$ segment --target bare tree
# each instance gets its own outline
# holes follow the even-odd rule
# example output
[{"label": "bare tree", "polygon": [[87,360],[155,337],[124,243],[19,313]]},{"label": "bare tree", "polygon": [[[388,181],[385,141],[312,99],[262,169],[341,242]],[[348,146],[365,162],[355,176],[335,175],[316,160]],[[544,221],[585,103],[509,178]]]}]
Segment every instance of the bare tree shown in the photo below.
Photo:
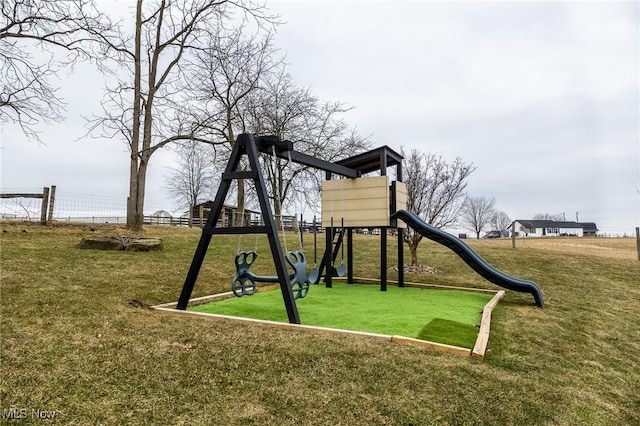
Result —
[{"label": "bare tree", "polygon": [[[455,224],[460,212],[468,178],[475,169],[471,163],[465,164],[459,156],[452,163],[448,163],[439,155],[424,153],[414,149],[407,155],[402,148],[401,153],[405,158],[403,164],[403,173],[404,181],[407,187],[407,209],[423,218],[426,222],[437,228],[443,228]],[[418,246],[423,236],[410,228],[404,233],[404,240],[409,246],[412,264],[418,264],[417,252]]]},{"label": "bare tree", "polygon": [[103,61],[113,53],[117,53],[120,49],[117,43],[108,43],[107,39],[118,33],[118,27],[112,23],[108,17],[96,9],[92,0],[0,0],[0,73],[2,80],[0,87],[0,121],[18,124],[29,139],[40,141],[36,125],[42,122],[57,122],[63,119],[65,104],[51,80],[64,68],[70,68],[80,60],[92,60],[104,70]]},{"label": "bare tree", "polygon": [[[278,72],[268,74],[260,89],[254,92],[249,98],[246,115],[247,127],[252,132],[260,134],[274,134],[285,140],[294,141],[294,149],[328,161],[335,161],[361,152],[371,147],[368,138],[362,137],[340,117],[351,109],[340,102],[321,102],[308,88],[298,87],[285,69],[281,68]],[[279,204],[294,205],[303,211],[308,207],[315,212],[319,212],[319,189],[325,174],[306,166],[291,163],[286,160],[265,156],[264,161],[267,166],[267,184],[274,201],[276,214],[281,214]]]},{"label": "bare tree", "polygon": [[473,230],[476,234],[477,239],[480,239],[480,234],[484,228],[488,226],[495,215],[495,198],[475,197],[469,197],[467,196],[462,204],[461,213],[460,217],[462,224],[468,227],[468,229]]},{"label": "bare tree", "polygon": [[[230,30],[221,30],[211,36],[207,47],[197,52],[194,58],[188,61],[186,73],[190,76],[181,90],[186,98],[198,101],[185,110],[185,119],[192,121],[192,128],[198,128],[210,136],[212,143],[219,145],[221,150],[229,154],[234,145],[237,134],[246,130],[244,120],[246,98],[258,89],[264,75],[268,73],[282,61],[272,43],[272,36],[269,32],[263,36],[254,33],[247,36],[246,22]],[[239,211],[244,210],[245,196],[245,186],[243,180],[237,180],[237,206]],[[221,155],[221,159],[227,159],[228,155]],[[240,169],[245,167],[242,163],[238,165]]]},{"label": "bare tree", "polygon": [[127,207],[127,228],[134,230],[142,229],[147,170],[150,159],[154,152],[170,143],[181,140],[190,140],[214,143],[209,132],[201,126],[183,119],[180,112],[185,109],[185,102],[198,102],[191,99],[186,99],[178,89],[180,80],[192,78],[184,73],[185,58],[209,47],[209,42],[232,19],[234,11],[249,14],[259,23],[269,22],[270,18],[264,12],[264,8],[250,0],[188,0],[182,1],[160,0],[147,1],[137,0],[135,16],[135,35],[125,40],[127,59],[123,64],[127,76],[121,79],[115,87],[110,87],[103,103],[104,116],[94,120],[94,130],[101,129],[104,136],[122,136],[127,142],[130,154],[130,180]]},{"label": "bare tree", "polygon": [[491,220],[491,226],[493,231],[499,232],[502,237],[505,232],[511,225],[512,221],[508,214],[503,211],[496,211]]},{"label": "bare tree", "polygon": [[189,224],[191,227],[192,221],[192,213],[194,206],[201,202],[204,197],[210,196],[216,185],[216,175],[214,165],[214,154],[211,146],[194,141],[188,141],[178,144],[176,150],[178,157],[177,167],[173,168],[170,173],[165,178],[165,188],[170,196],[179,203],[181,207],[189,208]]},{"label": "bare tree", "polygon": [[563,221],[564,219],[564,214],[562,213],[557,213],[553,214],[547,213],[538,213],[533,216],[534,221],[535,220],[546,220],[559,221]]}]

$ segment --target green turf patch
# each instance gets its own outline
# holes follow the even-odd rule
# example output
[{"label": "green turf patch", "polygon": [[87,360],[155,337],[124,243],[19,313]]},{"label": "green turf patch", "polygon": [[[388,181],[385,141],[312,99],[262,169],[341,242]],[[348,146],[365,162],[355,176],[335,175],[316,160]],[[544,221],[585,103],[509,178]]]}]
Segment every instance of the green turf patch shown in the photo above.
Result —
[{"label": "green turf patch", "polygon": [[[297,306],[302,324],[391,335],[398,335],[471,348],[475,342],[481,311],[492,296],[487,294],[450,290],[437,290],[389,286],[387,292],[381,292],[377,285],[333,283],[333,288],[328,289],[323,285],[312,286],[306,298],[297,300]],[[288,322],[280,290],[278,289],[240,298],[232,298],[190,308],[194,311],[282,322]]]},{"label": "green turf patch", "polygon": [[447,343],[455,346],[468,347],[470,341],[474,343],[479,329],[474,325],[467,324],[440,318],[435,318],[422,328],[417,337],[418,339],[430,341],[442,341],[444,335],[446,337]]}]

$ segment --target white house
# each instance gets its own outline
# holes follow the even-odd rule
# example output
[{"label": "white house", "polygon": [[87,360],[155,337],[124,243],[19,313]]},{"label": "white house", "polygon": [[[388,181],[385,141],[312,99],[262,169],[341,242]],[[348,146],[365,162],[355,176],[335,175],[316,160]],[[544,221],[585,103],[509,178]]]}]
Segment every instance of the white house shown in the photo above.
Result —
[{"label": "white house", "polygon": [[595,236],[598,231],[595,223],[591,222],[586,222],[582,223],[567,221],[539,220],[514,220],[515,228],[515,234],[519,237],[534,237],[557,236]]}]

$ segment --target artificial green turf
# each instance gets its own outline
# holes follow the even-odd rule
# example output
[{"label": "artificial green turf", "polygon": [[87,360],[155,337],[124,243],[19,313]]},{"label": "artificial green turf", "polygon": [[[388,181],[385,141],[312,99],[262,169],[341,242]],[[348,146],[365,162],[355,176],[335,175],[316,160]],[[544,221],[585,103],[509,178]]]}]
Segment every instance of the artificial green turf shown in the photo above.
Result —
[{"label": "artificial green turf", "polygon": [[446,343],[455,346],[469,347],[469,342],[475,342],[478,332],[478,328],[474,325],[454,321],[441,318],[435,318],[422,328],[417,338],[423,340],[441,342],[442,336],[446,336]]},{"label": "artificial green turf", "polygon": [[[482,309],[492,296],[486,294],[452,290],[439,290],[389,286],[386,292],[382,292],[377,285],[333,283],[333,288],[328,289],[323,285],[312,285],[307,296],[296,301],[300,319],[302,324],[391,335],[398,335],[471,348],[475,342]],[[288,322],[282,297],[281,290],[277,289],[239,298],[232,298],[190,308],[194,311],[282,322]]]}]

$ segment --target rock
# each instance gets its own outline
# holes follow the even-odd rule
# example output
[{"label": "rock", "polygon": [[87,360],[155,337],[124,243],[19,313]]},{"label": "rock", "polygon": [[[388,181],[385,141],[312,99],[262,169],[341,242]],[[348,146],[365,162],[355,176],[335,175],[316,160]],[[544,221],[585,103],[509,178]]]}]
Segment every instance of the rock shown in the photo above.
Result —
[{"label": "rock", "polygon": [[124,244],[122,238],[115,236],[92,236],[90,237],[86,237],[81,240],[79,247],[85,249],[108,250],[124,250]]},{"label": "rock", "polygon": [[141,251],[145,252],[152,251],[162,250],[163,248],[162,240],[155,238],[141,238],[130,240],[128,244],[126,244],[125,249],[127,251]]},{"label": "rock", "polygon": [[132,298],[127,301],[128,304],[136,308],[147,307],[149,306],[143,302],[140,301]]},{"label": "rock", "polygon": [[86,249],[109,250],[144,251],[143,252],[162,250],[163,248],[162,240],[155,238],[142,238],[111,236],[89,236],[82,239],[79,245],[80,248]]}]

